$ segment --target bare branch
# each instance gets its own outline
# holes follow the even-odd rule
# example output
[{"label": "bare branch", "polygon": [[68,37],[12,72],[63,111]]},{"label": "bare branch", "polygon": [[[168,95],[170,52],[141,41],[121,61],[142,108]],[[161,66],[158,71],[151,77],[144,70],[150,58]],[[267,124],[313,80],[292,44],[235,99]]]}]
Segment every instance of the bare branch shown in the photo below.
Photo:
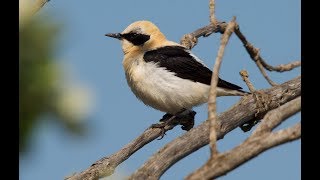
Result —
[{"label": "bare branch", "polygon": [[248,77],[249,77],[249,75],[247,71],[246,70],[242,70],[241,72],[240,70],[240,75],[241,75],[243,80],[246,84],[248,87],[251,93],[252,91],[252,94],[255,90],[254,86],[253,85],[250,81]]},{"label": "bare branch", "polygon": [[262,122],[249,138],[243,142],[243,143],[229,151],[210,158],[208,162],[203,166],[191,174],[186,178],[187,180],[202,179],[213,179],[225,174],[230,171],[244,163],[253,158],[264,151],[269,149],[272,147],[300,138],[301,134],[301,124],[299,123],[293,127],[283,130],[272,133],[271,130],[291,116],[295,114],[301,110],[301,98],[300,96],[295,99],[290,101],[276,109],[269,111]]},{"label": "bare branch", "polygon": [[[203,123],[187,132],[181,136],[172,141],[162,148],[151,157],[133,174],[128,179],[157,179],[170,167],[183,158],[209,143],[209,133],[210,121],[206,120]],[[250,95],[242,97],[239,102],[226,111],[222,113],[218,116],[218,124],[217,139],[222,139],[226,134],[244,123],[261,117],[269,111],[297,97],[301,95],[301,77],[299,76],[283,84],[261,91],[271,96],[272,101],[267,108],[259,112],[257,116],[255,116],[256,112],[256,103],[253,95]]]},{"label": "bare branch", "polygon": [[208,166],[206,166],[206,169],[201,169],[190,175],[186,178],[187,180],[200,179],[210,179],[219,177],[226,174],[237,167],[255,157],[261,153],[271,148],[284,143],[299,139],[301,136],[301,123],[299,123],[294,126],[289,128],[272,133],[266,133],[259,136],[252,136],[240,145],[234,148],[230,151],[220,154],[216,158],[208,160]]},{"label": "bare branch", "polygon": [[[65,178],[65,179],[72,180],[92,180],[97,179],[100,177],[108,176],[112,174],[117,166],[127,159],[134,153],[145,145],[162,135],[161,129],[159,128],[148,128],[137,138],[128,144],[120,150],[112,155],[108,157],[105,157],[99,160],[94,163],[87,169],[80,173],[75,174]],[[169,125],[165,127],[165,131],[172,129],[175,125]]]},{"label": "bare branch", "polygon": [[268,82],[271,86],[276,86],[277,84],[270,79],[266,73],[264,69],[264,68],[259,60],[257,61],[255,61],[257,66],[264,77]]},{"label": "bare branch", "polygon": [[[270,85],[274,86],[278,85],[270,79],[267,75],[264,69],[264,68],[270,71],[275,71],[280,72],[289,71],[297,67],[301,66],[301,61],[296,61],[286,64],[282,64],[278,66],[272,66],[266,63],[266,61],[260,56],[260,52],[258,48],[256,48],[249,42],[247,40],[240,30],[239,26],[237,23],[235,30],[236,34],[243,44],[251,58],[256,64],[263,75]],[[196,44],[197,46],[198,38],[202,36],[206,37],[212,34],[212,33],[216,33],[218,32],[222,33],[226,30],[227,24],[228,23],[222,22],[217,22],[214,24],[210,23],[210,24],[204,27],[200,28],[193,32],[185,35],[181,38],[180,43],[186,47],[190,49],[192,49]]]},{"label": "bare branch", "polygon": [[213,23],[214,27],[217,23],[217,21],[215,17],[215,0],[210,0],[209,4],[210,16],[210,21],[212,25]]},{"label": "bare branch", "polygon": [[234,31],[235,23],[235,16],[230,23],[228,25],[225,32],[221,38],[221,41],[217,56],[215,62],[213,70],[213,73],[211,81],[211,85],[209,94],[208,105],[208,118],[211,123],[210,124],[210,144],[211,156],[215,156],[218,152],[217,153],[216,142],[216,133],[217,125],[216,120],[217,122],[216,105],[217,88],[218,80],[219,75],[218,77],[220,67],[222,62],[222,58],[224,53],[225,48],[233,31]]},{"label": "bare branch", "polygon": [[218,22],[215,24],[210,23],[210,24],[204,27],[200,28],[193,32],[185,35],[181,38],[180,43],[181,44],[186,47],[190,49],[191,49],[197,44],[199,36],[200,37],[207,37],[213,33],[217,33],[218,32],[223,33],[227,25],[227,23],[223,22]]},{"label": "bare branch", "polygon": [[269,65],[262,59],[261,58],[261,63],[267,70],[271,71],[275,71],[280,72],[289,71],[297,67],[301,66],[301,61],[296,61],[286,64],[281,64],[277,66],[273,66]]},{"label": "bare branch", "polygon": [[276,109],[269,111],[264,117],[264,119],[253,133],[253,135],[262,133],[273,130],[276,127],[284,120],[282,119],[286,119],[291,116],[295,114],[301,110],[301,97],[297,97],[297,98],[283,105]]},{"label": "bare branch", "polygon": [[281,72],[288,71],[292,70],[292,69],[300,66],[302,62],[298,61],[292,62],[287,64],[283,64],[275,67],[272,66],[267,64],[264,59],[260,56],[260,51],[259,49],[254,47],[251,43],[247,41],[246,37],[244,36],[240,30],[239,25],[236,26],[235,32],[236,34],[243,44],[251,58],[257,65],[259,69],[268,82],[273,86],[276,85],[267,75],[264,70],[264,68],[265,68],[270,71],[274,71]]}]

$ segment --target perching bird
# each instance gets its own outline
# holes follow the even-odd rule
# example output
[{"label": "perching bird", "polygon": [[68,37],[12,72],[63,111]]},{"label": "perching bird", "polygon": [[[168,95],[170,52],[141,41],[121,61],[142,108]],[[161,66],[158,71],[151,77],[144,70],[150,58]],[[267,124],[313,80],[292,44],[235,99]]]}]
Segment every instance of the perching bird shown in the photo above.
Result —
[{"label": "perching bird", "polygon": [[[138,21],[131,24],[121,33],[109,33],[105,35],[111,37],[121,40],[123,53],[124,53],[123,65],[128,84],[133,92],[143,103],[156,109],[167,113],[174,117],[185,110],[191,110],[193,107],[207,102],[211,83],[212,71],[198,58],[189,50],[185,47],[177,43],[167,40],[163,33],[161,33],[157,26],[148,21]],[[241,96],[246,94],[247,92],[241,90],[242,88],[219,78],[217,86],[217,96]]]}]

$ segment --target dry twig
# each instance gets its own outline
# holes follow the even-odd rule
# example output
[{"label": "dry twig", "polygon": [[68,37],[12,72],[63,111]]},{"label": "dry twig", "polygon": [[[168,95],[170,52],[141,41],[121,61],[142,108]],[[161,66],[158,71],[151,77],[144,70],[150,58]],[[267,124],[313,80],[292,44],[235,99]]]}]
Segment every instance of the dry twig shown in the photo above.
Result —
[{"label": "dry twig", "polygon": [[[148,128],[138,137],[120,150],[110,156],[102,158],[94,163],[87,169],[81,173],[77,173],[65,178],[65,179],[70,180],[92,180],[97,179],[100,177],[108,176],[112,174],[117,166],[127,159],[138,150],[142,148],[145,145],[162,135],[162,130],[159,128]],[[164,128],[165,131],[172,129],[175,125],[169,125]]]},{"label": "dry twig", "polygon": [[231,150],[224,153],[219,154],[215,157],[211,157],[209,161],[202,167],[197,170],[191,174],[186,178],[187,180],[206,179],[212,179],[224,175],[237,167],[258,155],[266,150],[278,145],[295,140],[301,137],[301,123],[297,123],[295,126],[282,130],[271,132],[275,127],[288,118],[301,110],[301,99],[302,98],[298,97],[283,105],[278,108],[268,112],[262,122],[249,138],[239,145]]},{"label": "dry twig", "polygon": [[[240,39],[251,58],[256,64],[261,72],[262,74],[271,86],[273,86],[278,85],[270,79],[267,75],[264,69],[264,68],[270,71],[275,71],[280,72],[289,71],[297,67],[301,66],[301,61],[295,61],[287,64],[283,64],[276,66],[272,66],[266,63],[266,62],[260,55],[260,51],[259,49],[254,47],[250,42],[248,42],[246,38],[242,33],[238,24],[236,24],[235,33],[239,39]],[[223,33],[226,29],[227,23],[223,22],[218,22],[218,21],[214,24],[210,23],[210,24],[204,27],[200,28],[193,32],[185,35],[181,38],[180,43],[186,47],[190,49],[192,49],[196,44],[197,46],[198,38],[202,36],[206,37],[212,34],[213,33],[218,33],[216,32]]]},{"label": "dry twig", "polygon": [[217,125],[216,120],[217,122],[216,105],[216,99],[217,91],[218,77],[220,67],[222,62],[222,58],[224,53],[225,48],[234,29],[236,23],[235,22],[235,17],[233,17],[232,22],[231,20],[226,29],[226,30],[221,38],[221,42],[215,62],[213,70],[213,73],[211,81],[211,85],[209,94],[208,105],[208,118],[211,123],[210,124],[210,144],[211,156],[215,156],[218,152],[217,153],[216,142],[216,133]]},{"label": "dry twig", "polygon": [[255,89],[253,85],[250,81],[248,77],[249,77],[249,75],[247,71],[245,70],[241,70],[240,73],[241,76],[244,82],[245,82],[249,89],[251,93],[255,92]]},{"label": "dry twig", "polygon": [[215,0],[210,0],[209,4],[210,16],[210,21],[212,25],[213,23],[213,26],[216,26],[217,22],[216,18],[215,17]]}]

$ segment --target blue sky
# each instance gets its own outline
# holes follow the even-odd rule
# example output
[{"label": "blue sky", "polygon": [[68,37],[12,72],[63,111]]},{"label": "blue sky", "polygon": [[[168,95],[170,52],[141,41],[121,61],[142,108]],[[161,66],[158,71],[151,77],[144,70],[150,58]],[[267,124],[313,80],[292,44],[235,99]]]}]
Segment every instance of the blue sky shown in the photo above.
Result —
[{"label": "blue sky", "polygon": [[[123,57],[120,44],[117,40],[105,37],[104,33],[121,32],[131,23],[138,20],[149,20],[155,23],[168,38],[173,41],[179,41],[182,36],[208,24],[209,20],[208,1],[163,0],[159,1],[142,0],[138,1],[112,1],[98,0],[94,1],[58,0],[51,0],[41,11],[38,15],[43,16],[50,16],[64,25],[60,35],[56,58],[67,64],[76,79],[90,88],[94,95],[95,99],[89,122],[89,131],[87,136],[79,138],[64,131],[60,125],[46,119],[38,126],[33,136],[31,152],[25,157],[20,160],[20,180],[61,179],[69,174],[83,170],[100,158],[115,152],[139,135],[145,129],[162,117],[163,113],[148,107],[136,99],[127,85],[121,62]],[[232,16],[236,16],[241,29],[251,43],[261,49],[261,55],[269,64],[274,65],[282,64],[301,59],[301,3],[297,0],[271,0],[267,1],[245,0],[216,1],[216,16],[219,20],[230,21]],[[269,150],[224,176],[220,179],[266,179],[300,179],[301,158],[300,139]],[[239,40],[233,35],[226,49],[220,73],[221,78],[241,86],[247,91],[246,86],[239,75],[239,70],[246,69],[249,73],[250,79],[257,89],[270,87],[248,55]],[[156,140],[147,145],[119,166],[115,173],[129,175],[145,162],[149,157],[168,142],[185,133],[179,126],[172,130],[160,141]],[[172,166],[160,179],[181,179],[203,164],[209,158],[209,148],[206,146]],[[192,51],[210,67],[213,67],[214,62],[219,45],[220,34],[214,34],[207,38],[200,38],[198,44]],[[239,144],[249,136],[252,131],[244,133],[238,128],[227,135],[223,140],[218,142],[218,148],[220,152],[227,150]],[[293,78],[300,74],[300,67],[290,72],[279,73],[273,72],[267,72],[275,82],[281,83]],[[218,112],[222,112],[239,100],[239,97],[219,97],[218,102]],[[195,126],[203,122],[207,117],[207,106],[203,105],[195,108],[197,112]],[[286,127],[300,121],[300,113],[280,125],[277,129]]]}]

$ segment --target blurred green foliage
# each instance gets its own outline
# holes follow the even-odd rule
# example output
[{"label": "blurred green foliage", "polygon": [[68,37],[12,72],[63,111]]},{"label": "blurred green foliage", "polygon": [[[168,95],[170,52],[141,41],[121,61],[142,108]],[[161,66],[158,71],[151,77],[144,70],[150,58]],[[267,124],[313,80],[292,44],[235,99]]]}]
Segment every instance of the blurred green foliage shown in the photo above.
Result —
[{"label": "blurred green foliage", "polygon": [[44,114],[55,115],[55,120],[61,121],[63,125],[73,132],[83,132],[83,125],[74,119],[70,120],[70,116],[65,115],[65,112],[60,113],[57,105],[62,94],[61,81],[62,73],[54,57],[54,53],[56,42],[59,32],[61,26],[46,17],[45,19],[35,15],[34,17],[30,18],[19,27],[19,150],[20,154],[28,149],[28,144],[34,129],[41,120]]}]

